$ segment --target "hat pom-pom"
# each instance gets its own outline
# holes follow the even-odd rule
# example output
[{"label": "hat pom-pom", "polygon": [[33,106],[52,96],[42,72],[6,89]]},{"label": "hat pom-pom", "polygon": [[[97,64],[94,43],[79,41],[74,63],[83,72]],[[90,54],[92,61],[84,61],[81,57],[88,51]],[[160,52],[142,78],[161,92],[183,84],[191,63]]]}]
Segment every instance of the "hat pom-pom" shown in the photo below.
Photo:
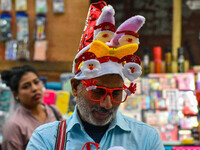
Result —
[{"label": "hat pom-pom", "polygon": [[132,62],[128,63],[126,63],[123,68],[122,70],[125,77],[127,78],[131,81],[133,81],[139,77],[142,73],[142,68],[139,64]]},{"label": "hat pom-pom", "polygon": [[101,68],[99,61],[95,59],[89,59],[91,60],[84,61],[80,69],[81,69],[81,70],[84,74],[86,77],[91,78],[92,78],[96,75],[97,75]]}]

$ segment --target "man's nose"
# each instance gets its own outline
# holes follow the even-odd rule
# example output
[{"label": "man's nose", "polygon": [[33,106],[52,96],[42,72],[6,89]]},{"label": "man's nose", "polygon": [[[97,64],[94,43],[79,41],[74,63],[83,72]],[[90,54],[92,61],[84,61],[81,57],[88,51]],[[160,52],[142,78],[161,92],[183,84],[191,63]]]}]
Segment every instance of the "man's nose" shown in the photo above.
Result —
[{"label": "man's nose", "polygon": [[113,103],[111,98],[111,94],[109,92],[104,99],[105,100],[100,101],[100,106],[106,109],[111,109],[113,107]]}]

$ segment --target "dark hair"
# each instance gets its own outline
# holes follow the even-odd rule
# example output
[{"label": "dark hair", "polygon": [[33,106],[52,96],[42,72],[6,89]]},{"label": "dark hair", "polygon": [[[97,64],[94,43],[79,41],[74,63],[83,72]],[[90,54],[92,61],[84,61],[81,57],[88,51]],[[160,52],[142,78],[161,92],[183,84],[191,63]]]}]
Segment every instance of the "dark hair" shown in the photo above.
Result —
[{"label": "dark hair", "polygon": [[6,85],[10,87],[12,91],[17,93],[18,91],[19,81],[21,80],[22,76],[26,74],[27,72],[31,72],[35,73],[39,78],[39,76],[36,70],[32,67],[28,65],[24,65],[22,66],[18,66],[14,67],[10,70],[3,70],[1,74],[2,81],[6,83]]}]

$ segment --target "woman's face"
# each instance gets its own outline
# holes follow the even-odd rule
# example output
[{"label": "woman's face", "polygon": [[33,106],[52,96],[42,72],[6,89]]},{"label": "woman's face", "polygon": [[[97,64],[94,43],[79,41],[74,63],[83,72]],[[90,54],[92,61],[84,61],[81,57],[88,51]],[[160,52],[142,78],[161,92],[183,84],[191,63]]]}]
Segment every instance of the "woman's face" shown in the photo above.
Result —
[{"label": "woman's face", "polygon": [[33,108],[35,107],[42,102],[43,98],[43,85],[42,83],[36,74],[32,72],[27,72],[27,73],[23,75],[20,81],[19,80],[18,93],[16,95],[18,98],[21,104],[22,105],[27,108]]}]

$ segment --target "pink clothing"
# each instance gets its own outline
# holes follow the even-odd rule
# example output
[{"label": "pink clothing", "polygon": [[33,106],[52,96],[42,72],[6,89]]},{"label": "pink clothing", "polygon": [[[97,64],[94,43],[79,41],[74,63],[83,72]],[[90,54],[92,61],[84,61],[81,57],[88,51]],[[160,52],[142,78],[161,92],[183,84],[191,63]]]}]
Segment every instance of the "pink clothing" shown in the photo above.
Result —
[{"label": "pink clothing", "polygon": [[[33,132],[36,128],[44,123],[41,122],[34,117],[30,112],[31,111],[27,109],[22,106],[19,106],[16,110],[14,114],[12,116],[5,124],[3,128],[3,137],[2,150],[25,150],[31,136]],[[47,117],[45,123],[56,121],[56,118],[51,108],[46,105],[44,105],[44,108],[47,114]],[[62,115],[57,107],[53,106],[55,109],[59,117],[59,120],[62,120]]]}]

